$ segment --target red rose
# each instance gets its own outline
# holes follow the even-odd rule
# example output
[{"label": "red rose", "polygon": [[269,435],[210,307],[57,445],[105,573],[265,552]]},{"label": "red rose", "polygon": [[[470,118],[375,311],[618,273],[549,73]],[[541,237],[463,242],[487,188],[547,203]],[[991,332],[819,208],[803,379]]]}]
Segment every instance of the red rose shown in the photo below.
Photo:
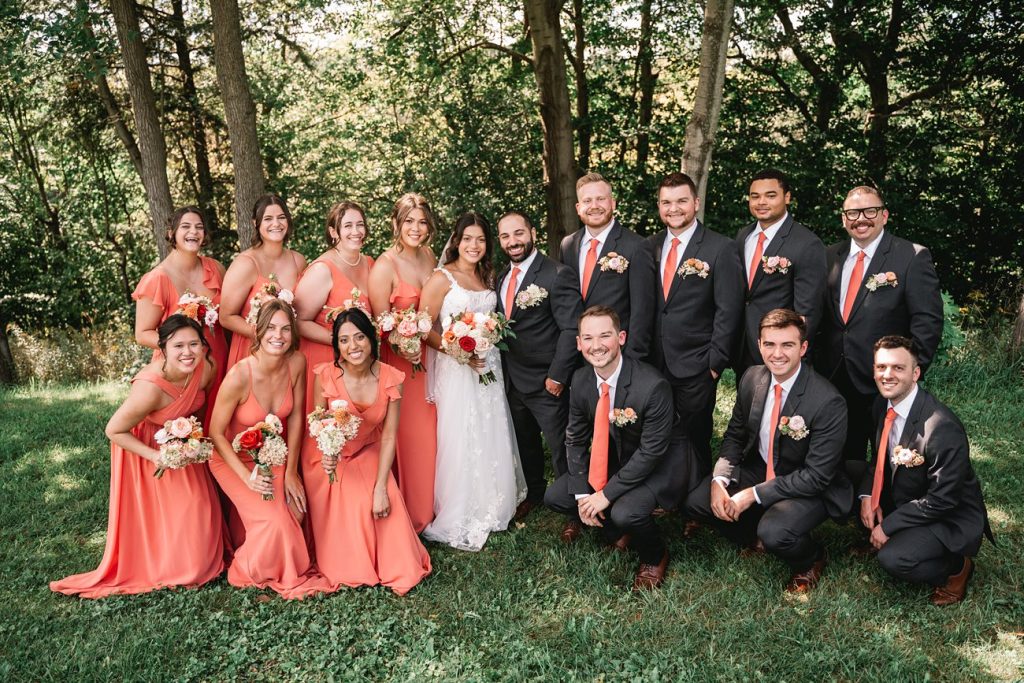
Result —
[{"label": "red rose", "polygon": [[241,449],[248,451],[255,451],[262,447],[264,440],[262,430],[254,429],[250,429],[243,433],[239,441]]},{"label": "red rose", "polygon": [[477,346],[475,339],[469,336],[465,336],[459,339],[459,344],[462,349],[467,352],[473,352]]}]

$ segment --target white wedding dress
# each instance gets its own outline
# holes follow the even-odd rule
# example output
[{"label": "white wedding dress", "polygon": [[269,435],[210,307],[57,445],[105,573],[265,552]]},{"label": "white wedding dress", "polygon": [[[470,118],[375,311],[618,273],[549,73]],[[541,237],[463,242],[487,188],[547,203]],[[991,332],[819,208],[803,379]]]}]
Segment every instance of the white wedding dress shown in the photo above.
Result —
[{"label": "white wedding dress", "polygon": [[[465,365],[461,365],[444,353],[434,354],[428,391],[432,394],[437,410],[437,452],[434,497],[434,519],[423,532],[424,538],[466,550],[477,551],[482,548],[491,532],[506,529],[519,503],[525,498],[526,488],[503,384],[499,351],[493,348],[485,359],[498,380],[487,385],[480,384],[477,372]],[[438,320],[466,310],[489,313],[496,309],[496,295],[492,290],[470,291],[459,286],[449,271],[442,269],[452,285],[444,299]]]}]

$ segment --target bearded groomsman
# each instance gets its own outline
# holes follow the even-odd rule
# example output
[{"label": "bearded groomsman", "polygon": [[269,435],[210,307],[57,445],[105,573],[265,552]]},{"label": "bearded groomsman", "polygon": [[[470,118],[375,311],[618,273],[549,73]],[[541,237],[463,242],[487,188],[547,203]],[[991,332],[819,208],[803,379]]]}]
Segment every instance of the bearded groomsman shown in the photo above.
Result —
[{"label": "bearded groomsman", "polygon": [[619,550],[633,549],[639,556],[640,564],[633,583],[634,590],[656,588],[663,582],[669,556],[653,517],[655,508],[672,509],[679,503],[689,460],[685,447],[672,443],[675,416],[671,390],[667,382],[654,367],[623,355],[620,348],[627,342],[614,309],[602,306],[589,307],[579,318],[577,343],[587,363],[575,373],[571,383],[570,412],[566,435],[568,470],[547,489],[544,502],[553,509],[587,525],[601,528],[606,542]]},{"label": "bearded groomsman", "polygon": [[761,321],[759,343],[764,365],[751,367],[738,383],[736,401],[713,473],[690,494],[686,510],[694,518],[709,522],[726,537],[753,552],[769,551],[787,563],[793,573],[785,590],[798,594],[816,587],[826,563],[824,548],[811,538],[811,531],[829,518],[844,520],[853,506],[853,489],[841,465],[846,426],[845,402],[830,383],[801,361],[807,349],[806,325],[802,317],[791,310],[779,309],[767,313]]},{"label": "bearded groomsman", "polygon": [[917,343],[904,336],[885,336],[874,345],[874,379],[881,397],[875,402],[876,452],[873,464],[867,467],[860,485],[860,520],[871,532],[871,543],[878,551],[878,561],[887,572],[900,579],[934,586],[930,602],[939,607],[963,600],[984,532],[992,540],[980,485],[970,462],[969,446],[963,425],[953,412],[917,384],[921,373]]},{"label": "bearded groomsman", "polygon": [[578,299],[584,309],[597,305],[607,306],[615,310],[627,335],[625,353],[634,359],[644,360],[649,352],[653,322],[653,308],[649,299],[657,284],[654,264],[644,239],[622,225],[614,218],[615,202],[610,184],[598,173],[590,173],[577,180],[577,213],[585,226],[562,239],[559,259],[576,275],[568,288],[561,288],[556,296]]},{"label": "bearded groomsman", "polygon": [[921,371],[925,370],[933,358],[941,338],[943,323],[943,306],[938,278],[928,249],[893,235],[886,227],[889,215],[879,190],[860,185],[850,190],[843,204],[842,221],[849,238],[827,248],[828,270],[828,295],[815,360],[820,371],[833,382],[846,399],[848,411],[848,429],[844,455],[845,460],[864,460],[869,438],[873,438],[874,419],[872,406],[877,395],[873,372],[873,344],[885,335],[909,336],[918,345]]},{"label": "bearded groomsman", "polygon": [[706,228],[696,217],[700,204],[695,183],[688,175],[677,172],[664,177],[658,189],[658,211],[666,229],[649,238],[648,243],[661,276],[661,284],[654,297],[654,331],[650,361],[663,372],[672,387],[676,411],[679,417],[677,429],[687,437],[698,457],[699,465],[694,474],[703,477],[711,468],[711,440],[718,379],[727,366],[743,320],[745,284],[742,265],[732,240]]},{"label": "bearded groomsman", "polygon": [[774,309],[783,308],[796,311],[805,320],[808,340],[813,340],[822,316],[824,284],[827,270],[824,245],[816,235],[795,220],[787,210],[792,198],[789,180],[780,170],[766,169],[755,175],[749,186],[748,197],[749,210],[756,221],[739,231],[736,241],[744,265],[746,281],[746,298],[745,321],[733,355],[733,367],[739,380],[746,368],[762,363],[757,341],[759,325],[764,315]]},{"label": "bearded groomsman", "polygon": [[558,302],[551,296],[559,277],[571,278],[568,270],[535,249],[536,232],[529,218],[523,213],[511,210],[498,221],[498,240],[510,262],[499,274],[495,282],[498,299],[498,310],[511,320],[516,337],[507,340],[507,350],[502,353],[506,389],[521,461],[528,488],[527,497],[519,506],[516,517],[520,519],[542,502],[546,486],[542,433],[550,451],[555,477],[567,473],[564,442],[568,411],[568,381],[579,361],[576,343],[576,322],[581,312],[579,299],[566,298]]}]

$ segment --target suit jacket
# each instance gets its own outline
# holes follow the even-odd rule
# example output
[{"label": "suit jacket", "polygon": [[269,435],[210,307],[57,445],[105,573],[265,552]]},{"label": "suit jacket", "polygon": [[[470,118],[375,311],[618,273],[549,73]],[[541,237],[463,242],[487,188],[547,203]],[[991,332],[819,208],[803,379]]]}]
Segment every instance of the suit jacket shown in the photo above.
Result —
[{"label": "suit jacket", "polygon": [[[763,507],[767,508],[782,499],[821,497],[830,516],[842,520],[853,506],[853,489],[843,469],[842,452],[846,434],[847,413],[845,401],[835,388],[804,362],[780,412],[780,417],[802,416],[810,433],[799,441],[776,429],[773,447],[775,479],[756,485],[756,491]],[[760,426],[771,381],[771,373],[765,365],[750,367],[744,374],[737,388],[737,399],[721,445],[713,477],[725,477],[734,482],[740,480],[735,470],[740,467],[765,468],[764,461],[759,451]]]},{"label": "suit jacket", "polygon": [[[499,274],[495,283],[499,311],[513,321],[511,327],[517,337],[506,340],[507,350],[501,353],[507,379],[521,392],[528,393],[543,389],[545,379],[549,378],[566,385],[579,362],[575,339],[577,320],[581,311],[582,302],[568,297],[557,299],[552,296],[556,289],[556,281],[565,268],[538,251],[528,270],[520,275],[519,292],[533,283],[549,293],[539,304],[525,308],[515,305],[511,311],[504,310],[505,303],[501,295],[501,287],[512,266],[508,264]],[[572,277],[568,273],[560,277]]]},{"label": "suit jacket", "polygon": [[[710,266],[708,277],[675,274],[666,300],[663,292],[660,274],[656,280],[654,299],[654,327],[651,360],[656,366],[663,367],[675,378],[689,378],[713,370],[720,375],[728,365],[743,320],[745,283],[741,264],[731,239],[710,230],[698,222],[683,254],[680,264],[691,258],[703,260]],[[657,274],[660,269],[667,231],[663,230],[647,240]]]},{"label": "suit jacket", "polygon": [[[813,340],[822,316],[825,283],[827,270],[824,245],[816,235],[798,222],[790,214],[764,251],[763,257],[778,256],[786,257],[792,264],[786,274],[779,272],[767,275],[762,266],[758,268],[752,286],[748,289],[744,281],[744,291],[746,295],[745,323],[733,359],[740,360],[744,344],[755,359],[761,359],[758,343],[760,319],[768,312],[777,308],[791,309],[806,318],[807,339]],[[758,227],[756,221],[738,231],[736,242],[746,280],[750,264],[745,261],[744,244],[748,236]]]},{"label": "suit jacket", "polygon": [[586,299],[582,298],[580,286],[581,273],[579,263],[580,250],[585,227],[563,238],[560,249],[561,261],[576,277],[565,281],[566,286],[560,290],[559,296],[580,299],[584,310],[595,305],[605,305],[616,311],[620,318],[622,329],[628,331],[625,351],[630,357],[641,360],[648,356],[653,323],[653,308],[650,304],[651,293],[656,286],[655,267],[644,239],[615,220],[603,245],[598,259],[613,251],[626,258],[629,264],[625,272],[620,274],[612,270],[602,271],[599,264],[595,267]]},{"label": "suit jacket", "polygon": [[[925,462],[917,467],[893,466],[890,453],[885,466],[881,504],[884,516],[881,529],[889,536],[908,528],[927,525],[951,553],[974,556],[980,547],[982,534],[988,529],[987,513],[980,486],[970,461],[968,440],[963,426],[955,414],[918,384],[918,391],[900,438],[899,445],[915,450],[924,457]],[[880,397],[875,403],[876,443],[880,441],[888,401]],[[860,495],[871,495],[875,467],[873,462],[866,470],[860,485]]]},{"label": "suit jacket", "polygon": [[828,296],[815,358],[817,365],[825,376],[831,378],[843,363],[854,386],[863,394],[877,393],[873,377],[873,345],[882,336],[896,334],[911,337],[921,346],[920,364],[924,370],[932,360],[941,338],[943,326],[943,305],[938,278],[928,249],[895,236],[885,230],[864,274],[863,283],[877,273],[894,272],[898,280],[895,287],[884,286],[870,292],[863,284],[856,293],[849,320],[843,323],[840,302],[843,267],[850,253],[852,241],[848,239],[827,248],[828,274]]},{"label": "suit jacket", "polygon": [[[648,364],[622,356],[623,365],[617,382],[613,408],[633,408],[638,415],[634,423],[620,427],[611,423],[609,433],[609,479],[603,490],[610,502],[641,484],[646,484],[656,496],[659,504],[666,509],[675,508],[684,492],[686,475],[685,448],[669,448],[676,415],[670,386],[661,374]],[[588,494],[593,491],[588,482],[590,453],[596,409],[599,398],[595,374],[591,365],[584,365],[574,375],[571,386],[570,409],[565,441],[567,456],[570,494]]]}]

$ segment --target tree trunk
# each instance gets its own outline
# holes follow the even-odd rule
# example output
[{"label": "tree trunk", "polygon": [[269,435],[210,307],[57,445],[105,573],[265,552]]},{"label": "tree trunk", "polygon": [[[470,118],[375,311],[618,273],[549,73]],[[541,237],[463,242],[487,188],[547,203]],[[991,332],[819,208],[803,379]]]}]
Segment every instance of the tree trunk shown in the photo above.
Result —
[{"label": "tree trunk", "polygon": [[235,179],[235,201],[239,245],[242,250],[250,246],[254,232],[251,221],[252,207],[265,190],[262,162],[256,128],[256,113],[246,72],[241,39],[240,16],[237,0],[211,0],[216,74],[224,105]]},{"label": "tree trunk", "polygon": [[578,217],[575,210],[576,197],[575,193],[576,167],[574,155],[570,105],[559,15],[561,3],[556,0],[525,0],[525,11],[529,24],[534,57],[534,70],[539,92],[540,111],[543,131],[543,150],[547,207],[547,230],[549,253],[558,259],[561,239],[578,227]]},{"label": "tree trunk", "polygon": [[[636,184],[635,197],[647,197],[650,191],[648,187],[650,175],[647,166],[650,149],[650,126],[653,119],[653,98],[658,75],[653,70],[652,23],[652,0],[643,0],[641,11],[641,25],[637,59],[638,66],[639,104],[635,172]],[[644,234],[647,218],[646,213],[636,227],[637,231]]]},{"label": "tree trunk", "polygon": [[575,76],[576,94],[576,109],[578,148],[579,151],[577,165],[582,172],[587,172],[590,166],[591,144],[593,126],[589,112],[589,88],[585,66],[585,54],[586,42],[584,20],[583,16],[584,6],[583,0],[574,0],[573,24],[574,28],[574,56],[573,63]]},{"label": "tree trunk", "polygon": [[16,383],[17,379],[17,375],[13,357],[9,344],[6,328],[7,324],[2,314],[0,314],[0,384],[5,385],[12,385]]},{"label": "tree trunk", "polygon": [[167,173],[167,157],[166,146],[161,129],[143,43],[137,10],[134,0],[108,0],[115,20],[116,30],[125,66],[126,78],[137,130],[142,169],[141,176],[150,211],[155,244],[162,259],[169,249],[165,239],[165,230],[173,210]]},{"label": "tree trunk", "polygon": [[194,152],[198,191],[197,196],[198,204],[205,214],[206,223],[205,228],[212,237],[218,234],[218,223],[214,198],[214,183],[211,171],[203,116],[198,97],[184,17],[182,0],[172,0],[172,22],[174,30],[174,42],[179,64],[183,77],[183,92],[190,120],[193,154]]},{"label": "tree trunk", "polygon": [[1024,347],[1024,294],[1019,304],[1012,340],[1012,350],[1015,355],[1020,353]]},{"label": "tree trunk", "polygon": [[698,194],[701,201],[699,217],[703,218],[704,202],[714,143],[722,102],[728,43],[731,32],[734,4],[734,0],[708,0],[705,11],[699,66],[699,76],[693,112],[687,126],[681,169],[693,179],[698,188]]}]

